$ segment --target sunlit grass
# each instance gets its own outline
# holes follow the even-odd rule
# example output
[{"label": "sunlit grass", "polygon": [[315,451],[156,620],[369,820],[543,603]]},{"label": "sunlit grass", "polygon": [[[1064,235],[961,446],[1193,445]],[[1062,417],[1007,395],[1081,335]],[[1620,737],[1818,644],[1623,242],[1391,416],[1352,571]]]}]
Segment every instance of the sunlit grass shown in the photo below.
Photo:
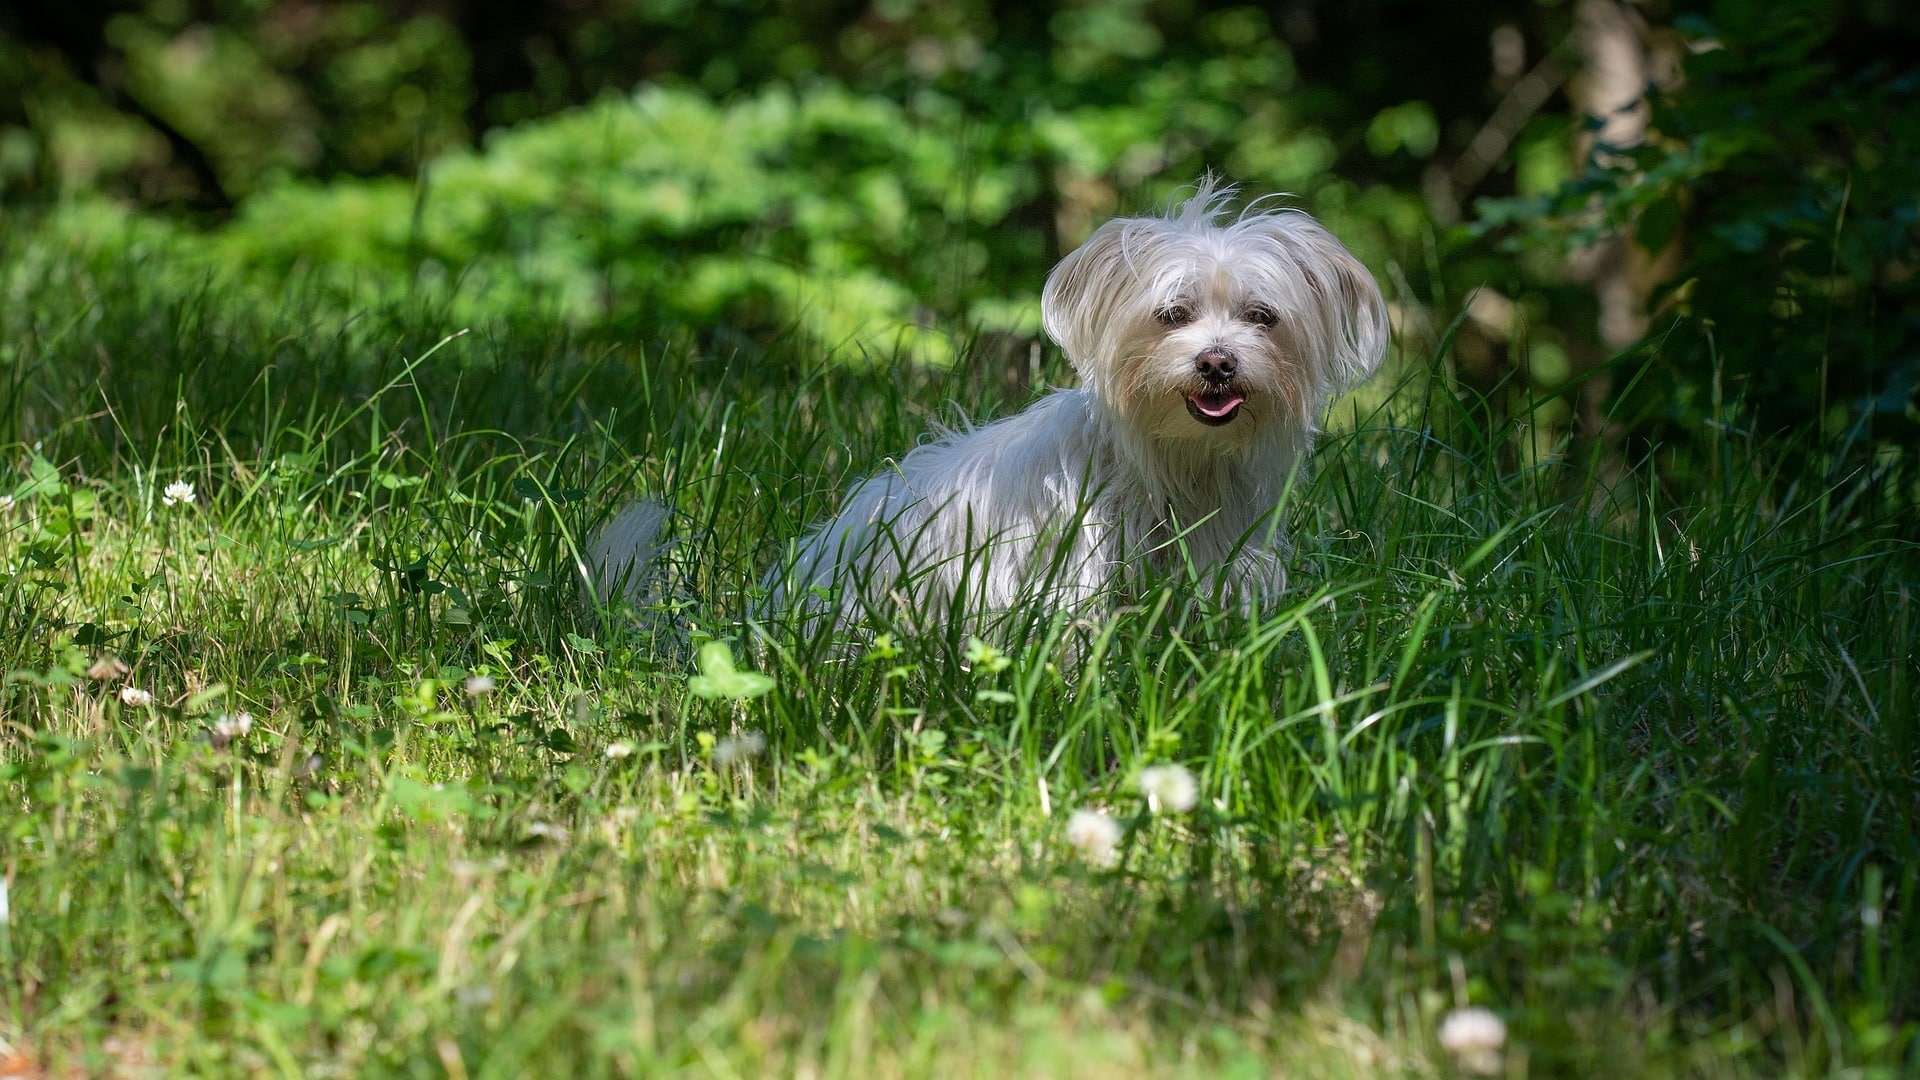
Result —
[{"label": "sunlit grass", "polygon": [[[997,373],[849,372],[769,349],[750,357],[631,327],[598,339],[513,313],[459,336],[426,305],[342,316],[301,301],[237,305],[147,265],[58,263],[0,314],[8,371],[0,533],[0,784],[7,794],[1,1038],[52,1067],[305,1075],[1052,1075],[1448,1072],[1437,1026],[1458,1005],[1485,1005],[1508,1024],[1507,1072],[1761,1074],[1915,1067],[1916,738],[1910,532],[1870,518],[1872,477],[1779,483],[1766,445],[1722,446],[1718,489],[1671,493],[1645,472],[1603,500],[1562,466],[1515,468],[1457,427],[1442,396],[1343,421],[1293,503],[1294,592],[1255,616],[1220,611],[1176,581],[1139,589],[1095,622],[1040,611],[975,634],[947,623],[806,636],[755,615],[761,573],[860,470],[913,444],[952,400],[974,415],[1016,408]],[[641,491],[672,502],[675,541],[656,612],[585,611],[572,567],[587,531]],[[1190,811],[1142,792],[1143,770],[1178,765],[1197,783]],[[699,667],[706,642],[775,685],[756,695]],[[1119,835],[1087,842],[1074,813],[1104,813]]]}]

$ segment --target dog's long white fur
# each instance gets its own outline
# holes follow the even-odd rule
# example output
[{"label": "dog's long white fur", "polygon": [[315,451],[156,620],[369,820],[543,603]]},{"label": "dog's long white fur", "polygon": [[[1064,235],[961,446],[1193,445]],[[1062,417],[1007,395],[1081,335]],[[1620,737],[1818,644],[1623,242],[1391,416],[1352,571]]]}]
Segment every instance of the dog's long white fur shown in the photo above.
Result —
[{"label": "dog's long white fur", "polygon": [[[971,610],[996,611],[1036,602],[1083,607],[1137,567],[1188,563],[1219,574],[1244,604],[1286,587],[1278,509],[1285,484],[1310,448],[1326,403],[1374,373],[1390,338],[1385,303],[1372,277],[1338,240],[1304,212],[1253,208],[1229,218],[1230,189],[1207,179],[1167,216],[1111,220],[1054,268],[1042,295],[1043,324],[1075,367],[1083,386],[1050,392],[1022,413],[985,425],[944,432],[853,486],[839,514],[804,537],[766,579],[774,609],[851,591],[843,616],[962,602]],[[631,580],[657,543],[658,515],[632,507],[597,538],[590,553],[604,597],[617,569]]]}]

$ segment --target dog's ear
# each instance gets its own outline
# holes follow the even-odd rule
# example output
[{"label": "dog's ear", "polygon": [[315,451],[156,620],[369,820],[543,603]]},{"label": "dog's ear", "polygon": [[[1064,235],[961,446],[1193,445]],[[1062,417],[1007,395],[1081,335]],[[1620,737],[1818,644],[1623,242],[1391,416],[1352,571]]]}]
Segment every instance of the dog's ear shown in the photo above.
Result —
[{"label": "dog's ear", "polygon": [[1314,373],[1322,404],[1370,378],[1384,360],[1391,337],[1387,305],[1373,276],[1338,239],[1307,214],[1296,211],[1279,211],[1245,217],[1232,228],[1251,236],[1280,261],[1280,279],[1273,284],[1288,302],[1281,314],[1300,352]]},{"label": "dog's ear", "polygon": [[1068,255],[1050,272],[1042,294],[1043,324],[1047,333],[1060,345],[1085,384],[1095,386],[1103,373],[1100,359],[1114,351],[1113,339],[1130,313],[1126,309],[1140,302],[1134,272],[1126,256],[1128,234],[1140,225],[1139,219],[1114,219],[1102,226],[1084,243]]}]

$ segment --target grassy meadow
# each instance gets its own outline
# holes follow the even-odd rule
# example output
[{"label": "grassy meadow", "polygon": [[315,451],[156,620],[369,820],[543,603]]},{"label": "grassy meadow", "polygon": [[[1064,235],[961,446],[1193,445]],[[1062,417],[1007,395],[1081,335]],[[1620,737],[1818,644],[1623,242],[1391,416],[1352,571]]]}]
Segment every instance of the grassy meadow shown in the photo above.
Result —
[{"label": "grassy meadow", "polygon": [[[935,619],[838,640],[750,620],[761,571],[857,477],[944,419],[1005,414],[1062,365],[1001,362],[986,343],[952,369],[825,363],[785,339],[636,323],[582,331],[528,309],[457,322],[431,294],[342,308],[301,291],[247,289],[131,249],[103,259],[15,239],[0,305],[0,793],[0,1074],[26,1076],[1427,1076],[1902,1075],[1920,1069],[1920,794],[1913,648],[1920,556],[1874,472],[1827,474],[1818,455],[1751,435],[1730,403],[1710,439],[1645,455],[1604,491],[1576,466],[1517,453],[1511,431],[1476,432],[1425,356],[1407,355],[1338,415],[1291,505],[1293,592],[1256,616],[1221,611],[1177,580],[1142,588],[1097,625],[1029,611],[977,639]],[[594,525],[643,491],[676,510],[662,603],[640,616],[582,608],[572,553]],[[1468,1004],[1492,1010],[1508,1033],[1492,1056],[1444,1048],[1441,1021]],[[1174,764],[1199,782],[1191,811],[1142,795],[1142,770]],[[1070,826],[1077,811],[1101,811],[1121,828],[1111,852]],[[1663,483],[1675,459],[1701,484]]]}]

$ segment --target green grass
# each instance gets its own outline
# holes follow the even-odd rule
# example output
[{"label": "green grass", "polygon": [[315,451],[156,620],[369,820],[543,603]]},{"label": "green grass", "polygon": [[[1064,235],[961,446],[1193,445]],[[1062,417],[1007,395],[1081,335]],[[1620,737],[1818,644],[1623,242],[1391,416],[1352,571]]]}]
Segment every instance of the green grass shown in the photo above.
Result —
[{"label": "green grass", "polygon": [[[0,780],[8,917],[0,926],[0,1038],[56,1073],[362,1075],[1443,1075],[1455,1070],[1434,1037],[1446,1011],[1472,1001],[1506,1018],[1508,1073],[1554,1075],[1900,1074],[1918,1068],[1920,838],[1913,611],[1920,555],[1870,475],[1778,477],[1776,446],[1741,436],[1663,451],[1607,498],[1564,465],[1513,466],[1505,437],[1475,438],[1415,362],[1398,393],[1346,411],[1292,506],[1295,593],[1255,619],[1217,611],[1176,584],[1146,589],[1093,629],[1037,617],[1000,626],[983,652],[956,629],[826,642],[744,625],[759,572],[862,470],[910,445],[955,402],[977,416],[1023,403],[1001,375],[820,365],[773,343],[631,325],[582,332],[514,311],[457,338],[429,300],[345,316],[303,296],[182,282],[158,257],[88,258],[19,249],[0,316],[0,438],[15,500],[0,521]],[[677,510],[669,611],[635,621],[581,611],[569,553],[595,522],[640,491],[668,496]],[[693,694],[694,645],[713,637],[777,686],[739,701]],[[1150,814],[1132,779],[1164,761],[1190,767],[1203,793],[1193,814]],[[1079,808],[1104,808],[1129,828],[1113,868],[1077,857],[1063,826]],[[1676,454],[1716,486],[1672,492],[1654,465]],[[752,732],[766,749],[724,765],[713,748]],[[253,728],[229,742],[211,734],[218,717],[246,711]],[[192,505],[162,505],[173,481],[195,485]],[[131,666],[122,678],[87,674],[106,655]],[[152,691],[151,706],[122,705],[121,685]]]}]

